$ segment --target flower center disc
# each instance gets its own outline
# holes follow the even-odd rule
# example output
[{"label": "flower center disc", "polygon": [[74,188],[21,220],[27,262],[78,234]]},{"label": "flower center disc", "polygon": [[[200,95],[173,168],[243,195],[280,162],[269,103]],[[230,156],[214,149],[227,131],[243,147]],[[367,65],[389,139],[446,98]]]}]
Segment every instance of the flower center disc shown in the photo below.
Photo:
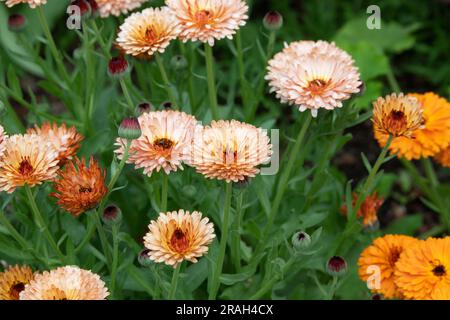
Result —
[{"label": "flower center disc", "polygon": [[25,285],[23,283],[19,282],[20,283],[15,283],[15,284],[11,286],[10,291],[9,293],[12,298],[16,300],[19,300],[19,296],[20,292],[21,292],[25,289]]},{"label": "flower center disc", "polygon": [[200,11],[195,13],[195,19],[198,23],[203,25],[208,23],[211,16],[211,12],[208,10],[202,10]]},{"label": "flower center disc", "polygon": [[445,267],[443,265],[440,265],[436,266],[433,270],[433,274],[436,276],[440,277],[445,275],[446,273]]},{"label": "flower center disc", "polygon": [[392,110],[394,111],[391,111],[387,118],[387,123],[392,132],[400,133],[406,130],[407,126],[407,120],[405,115],[403,111],[396,110]]},{"label": "flower center disc", "polygon": [[20,162],[18,170],[21,175],[25,176],[29,176],[33,171],[34,170],[32,165],[31,165],[29,160],[27,157]]},{"label": "flower center disc", "polygon": [[174,144],[170,139],[164,138],[159,138],[154,141],[154,145],[165,150],[171,149]]},{"label": "flower center disc", "polygon": [[189,246],[189,242],[187,237],[185,233],[180,228],[176,228],[172,235],[170,240],[170,244],[173,250],[179,253],[183,253],[187,250]]},{"label": "flower center disc", "polygon": [[325,89],[327,86],[329,82],[322,79],[315,79],[313,80],[308,82],[308,89],[311,93],[313,95],[318,95],[322,93]]}]

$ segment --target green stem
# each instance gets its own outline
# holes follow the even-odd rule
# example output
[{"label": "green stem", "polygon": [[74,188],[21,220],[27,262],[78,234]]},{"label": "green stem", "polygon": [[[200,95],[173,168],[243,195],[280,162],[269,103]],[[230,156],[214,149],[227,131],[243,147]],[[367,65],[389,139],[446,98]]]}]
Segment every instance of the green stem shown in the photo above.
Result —
[{"label": "green stem", "polygon": [[101,221],[100,215],[102,214],[103,210],[99,210],[92,216],[94,216],[94,220],[100,240],[103,252],[105,256],[108,268],[112,271],[112,259],[109,245],[103,225]]},{"label": "green stem", "polygon": [[161,203],[160,208],[161,212],[166,212],[167,210],[168,189],[168,174],[162,172],[162,179],[161,198]]},{"label": "green stem", "polygon": [[117,299],[116,284],[117,273],[119,256],[119,240],[118,233],[119,235],[120,224],[114,224],[112,227],[113,249],[112,267],[111,270],[111,284],[110,288],[112,296]]},{"label": "green stem", "polygon": [[131,112],[133,113],[135,109],[133,102],[126,84],[124,79],[122,76],[119,80],[119,81],[121,88]]},{"label": "green stem", "polygon": [[174,109],[178,110],[178,106],[176,96],[173,90],[173,88],[170,82],[162,60],[159,53],[155,53],[155,58],[161,74],[167,93]]},{"label": "green stem", "polygon": [[187,58],[188,60],[188,72],[187,76],[188,78],[187,82],[188,88],[188,94],[189,100],[191,107],[192,113],[195,114],[196,112],[196,105],[194,91],[193,76],[192,78],[193,70],[193,66],[194,62],[193,55],[193,51],[190,46],[186,50],[186,45],[182,42],[180,40],[180,46],[183,56]]},{"label": "green stem", "polygon": [[98,36],[97,38],[104,55],[106,59],[110,60],[112,56],[111,55],[110,51],[106,43],[105,43],[101,33],[96,23],[95,19],[91,19],[91,25],[94,31]]},{"label": "green stem", "polygon": [[232,242],[232,259],[236,272],[239,273],[241,269],[241,263],[240,246],[241,238],[240,234],[242,217],[243,211],[242,207],[243,205],[244,190],[242,190],[238,196],[236,202],[235,224]]},{"label": "green stem", "polygon": [[205,56],[207,71],[207,75],[208,89],[209,97],[211,108],[212,118],[216,120],[219,119],[219,114],[217,96],[215,80],[214,67],[214,60],[212,52],[212,48],[209,44],[205,43]]},{"label": "green stem", "polygon": [[227,243],[228,238],[229,220],[229,216],[231,207],[232,193],[232,183],[226,183],[225,190],[225,201],[223,211],[223,219],[222,224],[220,246],[217,261],[216,267],[213,274],[212,281],[211,290],[209,296],[209,300],[213,300],[216,299],[220,284],[220,277],[222,273],[223,265]]},{"label": "green stem", "polygon": [[59,258],[62,263],[67,259],[60,250],[58,246],[50,232],[38,208],[31,190],[31,188],[27,185],[24,186],[29,204],[36,222],[40,231],[43,231],[48,241],[52,248]]},{"label": "green stem", "polygon": [[401,90],[399,85],[395,77],[391,66],[389,66],[387,73],[387,79],[389,84],[391,88],[394,92],[399,93]]},{"label": "green stem", "polygon": [[330,289],[327,295],[327,300],[332,300],[335,294],[337,288],[338,278],[337,276],[333,276],[332,282],[330,288]]},{"label": "green stem", "polygon": [[171,285],[168,297],[168,300],[174,300],[176,291],[181,267],[182,263],[179,263],[176,268],[175,268],[173,273]]}]

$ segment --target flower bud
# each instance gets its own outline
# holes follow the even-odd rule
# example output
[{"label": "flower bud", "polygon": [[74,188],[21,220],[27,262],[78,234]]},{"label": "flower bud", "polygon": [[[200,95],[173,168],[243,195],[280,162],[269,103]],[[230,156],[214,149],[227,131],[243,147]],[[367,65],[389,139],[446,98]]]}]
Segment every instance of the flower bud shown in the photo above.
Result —
[{"label": "flower bud", "polygon": [[162,103],[161,106],[163,109],[168,110],[172,109],[172,102],[168,101],[166,101]]},{"label": "flower bud", "polygon": [[270,11],[265,15],[263,20],[263,24],[266,29],[270,31],[276,31],[280,29],[282,27],[283,23],[283,18],[281,14],[279,12],[275,11]]},{"label": "flower bud", "polygon": [[86,0],[73,0],[70,5],[72,6],[76,6],[79,8],[80,12],[80,13],[83,18],[88,17],[91,15],[91,7],[88,1]]},{"label": "flower bud", "polygon": [[127,61],[124,56],[113,57],[109,62],[108,67],[108,74],[113,78],[119,78],[125,74],[129,69],[129,65]]},{"label": "flower bud", "polygon": [[99,7],[96,1],[97,0],[87,0],[87,1],[89,4],[91,8],[91,14],[95,17],[97,16],[99,11]]},{"label": "flower bud", "polygon": [[155,263],[150,259],[149,254],[150,250],[148,249],[142,249],[138,255],[138,261],[140,264],[142,266],[147,268],[152,266]]},{"label": "flower bud", "polygon": [[141,135],[142,134],[141,129],[139,122],[137,118],[125,118],[119,127],[118,132],[118,136],[121,138],[129,140],[138,139]]},{"label": "flower bud", "polygon": [[170,62],[171,65],[174,70],[181,70],[185,69],[188,65],[188,62],[186,58],[182,55],[176,55],[174,56],[173,56]]},{"label": "flower bud", "polygon": [[104,223],[105,224],[109,226],[120,224],[122,220],[122,213],[120,209],[120,208],[113,204],[112,204],[110,205],[109,205],[103,210],[102,219]]},{"label": "flower bud", "polygon": [[371,298],[373,300],[383,300],[383,296],[380,294],[373,294]]},{"label": "flower bud", "polygon": [[240,180],[236,182],[233,182],[233,187],[237,189],[243,189],[247,188],[250,184],[252,180],[252,178],[248,177],[246,177],[242,180]]},{"label": "flower bud", "polygon": [[10,31],[17,32],[21,31],[26,27],[27,23],[26,17],[20,14],[11,14],[8,18],[8,27]]},{"label": "flower bud", "polygon": [[329,275],[334,276],[340,276],[344,275],[347,271],[347,263],[343,257],[337,256],[333,256],[328,260],[327,264],[327,268],[326,268]]},{"label": "flower bud", "polygon": [[139,104],[138,105],[136,109],[136,113],[137,115],[141,115],[145,113],[147,113],[153,110],[154,109],[152,104],[147,102],[143,102]]},{"label": "flower bud", "polygon": [[306,248],[310,246],[311,242],[311,238],[310,235],[303,231],[299,231],[292,236],[292,243],[293,247],[297,250],[301,250]]}]

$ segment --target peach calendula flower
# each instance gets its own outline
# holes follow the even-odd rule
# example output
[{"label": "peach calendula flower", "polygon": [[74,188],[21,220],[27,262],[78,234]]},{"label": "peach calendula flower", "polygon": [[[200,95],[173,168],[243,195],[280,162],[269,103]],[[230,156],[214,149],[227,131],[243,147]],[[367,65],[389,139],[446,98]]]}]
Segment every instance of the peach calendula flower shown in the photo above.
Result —
[{"label": "peach calendula flower", "polygon": [[[183,169],[182,163],[190,160],[189,159],[191,147],[195,131],[199,126],[196,119],[192,116],[182,112],[170,110],[143,113],[138,119],[141,129],[141,136],[137,139],[133,140],[131,146],[127,163],[131,163],[135,164],[136,169],[143,168],[146,175],[150,176],[155,169],[158,173],[162,168],[166,174],[179,169]],[[115,151],[118,155],[118,159],[122,159],[126,142],[124,139],[118,138],[116,144],[119,148]]]},{"label": "peach calendula flower", "polygon": [[380,272],[380,278],[368,282],[368,287],[374,293],[378,293],[382,294],[387,298],[402,298],[402,293],[394,282],[394,274],[398,261],[405,249],[417,244],[420,240],[408,236],[400,235],[385,235],[374,240],[373,243],[362,252],[358,261],[359,269],[359,277],[364,281],[368,281],[371,276],[376,272]]},{"label": "peach calendula flower", "polygon": [[[390,145],[389,150],[399,156],[409,160],[414,159],[419,159],[423,157],[429,157],[435,155],[446,148],[450,143],[450,103],[444,99],[433,93],[427,93],[423,94],[409,94],[408,96],[413,97],[417,99],[423,112],[423,117],[422,126],[413,131],[410,137],[401,136],[393,139]],[[381,146],[385,145],[389,135],[382,131],[375,130],[375,137]]]},{"label": "peach calendula flower", "polygon": [[[370,227],[376,225],[378,222],[377,213],[380,208],[384,202],[384,199],[380,198],[376,192],[371,195],[367,196],[363,201],[357,213],[357,217],[363,218],[363,225],[366,227]],[[357,201],[358,195],[357,193],[352,193],[352,206],[355,206]],[[340,210],[343,215],[347,217],[347,205],[343,204]]]},{"label": "peach calendula flower", "polygon": [[434,156],[434,159],[443,166],[445,167],[449,167],[450,169],[450,146],[448,147],[439,153]]},{"label": "peach calendula flower", "polygon": [[50,142],[39,135],[31,134],[14,135],[5,140],[3,156],[0,159],[0,191],[5,191],[11,194],[18,187],[28,185],[31,187],[41,184],[42,182],[54,179],[59,168],[58,163],[58,153]]},{"label": "peach calendula flower", "polygon": [[361,82],[359,73],[351,56],[333,43],[322,41],[298,41],[286,46],[283,51],[275,55],[268,65],[268,73],[265,78],[269,83],[272,92],[276,92],[276,97],[280,99],[282,103],[286,103],[297,106],[301,112],[309,109],[315,118],[320,108],[330,110],[343,107],[343,101],[349,99],[351,95],[360,91]]},{"label": "peach calendula flower", "polygon": [[20,300],[105,300],[109,294],[104,282],[100,278],[97,274],[95,274],[90,271],[82,269],[76,266],[64,266],[53,270],[44,272],[35,276],[20,294]]},{"label": "peach calendula flower", "polygon": [[34,274],[32,270],[29,266],[20,266],[16,265],[7,267],[5,271],[0,273],[0,300],[19,300],[19,294],[24,290],[26,285],[34,278]]},{"label": "peach calendula flower", "polygon": [[175,16],[172,13],[169,8],[165,7],[159,8],[148,8],[139,13],[135,13],[126,18],[124,22],[120,27],[120,30],[116,41],[118,46],[120,46],[125,53],[134,56],[140,56],[144,55],[151,56],[158,52],[164,52],[169,43],[178,36],[179,30],[179,26]]},{"label": "peach calendula flower", "polygon": [[4,2],[6,1],[6,6],[10,7],[14,6],[18,4],[23,4],[21,3],[27,4],[31,7],[29,8],[35,8],[38,6],[43,5],[47,3],[47,0],[0,0]]},{"label": "peach calendula flower", "polygon": [[119,16],[122,14],[126,14],[131,11],[139,7],[144,3],[149,0],[95,0],[98,6],[98,8],[101,17],[105,18],[111,15],[115,16]]},{"label": "peach calendula flower", "polygon": [[80,143],[83,139],[82,135],[78,133],[74,127],[67,127],[65,123],[58,127],[56,123],[50,124],[52,123],[45,122],[39,128],[36,124],[34,128],[27,129],[27,133],[39,135],[50,141],[58,152],[59,166],[63,166],[67,161],[72,159],[80,147]]},{"label": "peach calendula flower", "polygon": [[5,133],[4,129],[0,124],[0,157],[1,157],[5,148],[5,144],[7,137],[6,133]]},{"label": "peach calendula flower", "polygon": [[194,140],[191,161],[191,165],[195,167],[197,171],[209,178],[237,182],[256,175],[260,170],[258,166],[269,162],[272,154],[272,146],[266,133],[263,129],[255,127],[251,125],[234,120],[226,121],[213,121],[210,126],[206,127],[202,130],[198,131]]},{"label": "peach calendula flower", "polygon": [[215,41],[225,38],[231,39],[238,29],[246,24],[248,8],[245,1],[239,0],[166,0],[166,4],[173,12],[176,16],[181,26],[180,39],[185,42],[189,40],[194,41],[198,40],[213,46]]},{"label": "peach calendula flower", "polygon": [[95,208],[107,193],[108,191],[104,181],[106,176],[106,171],[101,169],[92,156],[89,161],[89,166],[86,165],[84,159],[81,160],[76,157],[73,161],[67,164],[59,173],[57,178],[54,183],[55,192],[50,195],[58,199],[57,204],[63,209],[69,212],[74,216],[78,216],[82,213],[91,209]]},{"label": "peach calendula flower", "polygon": [[437,300],[448,299],[448,292],[450,292],[450,237],[440,239],[430,238],[415,245],[405,249],[396,265],[395,276],[395,283],[406,298],[418,300]]},{"label": "peach calendula flower", "polygon": [[379,97],[373,104],[373,115],[372,119],[374,128],[374,131],[380,134],[391,135],[395,138],[403,136],[410,139],[414,131],[422,127],[423,121],[423,112],[422,107],[417,98],[410,96],[406,96],[402,93],[399,94],[393,93],[384,97]]},{"label": "peach calendula flower", "polygon": [[161,213],[156,221],[152,220],[149,226],[149,231],[144,238],[144,245],[149,251],[147,254],[151,260],[159,263],[162,262],[175,268],[180,263],[185,260],[195,263],[199,257],[205,255],[208,251],[208,246],[215,237],[213,224],[206,217],[202,219],[202,214],[196,211],[191,212],[182,210],[171,212]]}]

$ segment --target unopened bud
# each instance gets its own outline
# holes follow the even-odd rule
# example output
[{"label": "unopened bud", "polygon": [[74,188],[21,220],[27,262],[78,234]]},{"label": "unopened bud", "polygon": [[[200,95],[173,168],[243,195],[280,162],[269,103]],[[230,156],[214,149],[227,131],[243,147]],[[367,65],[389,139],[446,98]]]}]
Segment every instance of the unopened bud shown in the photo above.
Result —
[{"label": "unopened bud", "polygon": [[145,102],[143,102],[138,105],[136,109],[136,113],[137,115],[141,115],[149,112],[153,110],[151,109],[154,109],[151,103]]},{"label": "unopened bud", "polygon": [[122,219],[122,213],[120,209],[120,208],[115,205],[111,204],[112,205],[109,205],[103,210],[102,219],[105,224],[109,226],[115,225],[121,223]]},{"label": "unopened bud", "polygon": [[297,250],[301,250],[306,248],[310,246],[311,242],[311,238],[310,235],[303,231],[299,231],[292,236],[292,243],[293,247]]},{"label": "unopened bud", "polygon": [[161,106],[163,109],[168,110],[172,109],[172,102],[168,101],[166,101],[162,103]]},{"label": "unopened bud", "polygon": [[276,31],[280,29],[282,27],[283,23],[283,18],[281,14],[279,12],[275,11],[270,11],[265,15],[263,20],[263,24],[266,29],[270,31]]},{"label": "unopened bud", "polygon": [[142,134],[141,129],[139,122],[137,118],[125,118],[120,125],[118,131],[118,135],[119,137],[124,139],[131,140],[138,139],[141,135]]},{"label": "unopened bud", "polygon": [[14,32],[18,32],[22,30],[26,27],[27,23],[26,17],[20,14],[13,14],[8,17],[8,26],[9,30]]},{"label": "unopened bud", "polygon": [[88,1],[86,0],[73,0],[71,3],[72,6],[76,6],[79,8],[81,16],[84,18],[89,17],[91,14],[91,7]]},{"label": "unopened bud", "polygon": [[111,77],[115,78],[119,78],[125,74],[129,69],[129,65],[127,61],[124,56],[113,57],[109,62],[108,67],[108,73]]},{"label": "unopened bud", "polygon": [[327,271],[329,275],[334,276],[340,276],[344,275],[347,271],[347,263],[343,257],[337,256],[333,256],[328,260],[327,265]]},{"label": "unopened bud", "polygon": [[142,266],[147,268],[152,266],[155,263],[150,259],[149,254],[150,250],[148,249],[144,249],[142,250],[141,250],[138,256],[138,261],[140,264]]},{"label": "unopened bud", "polygon": [[173,69],[176,70],[181,70],[185,69],[188,65],[188,61],[187,60],[184,56],[180,55],[177,55],[173,56],[170,62]]}]

